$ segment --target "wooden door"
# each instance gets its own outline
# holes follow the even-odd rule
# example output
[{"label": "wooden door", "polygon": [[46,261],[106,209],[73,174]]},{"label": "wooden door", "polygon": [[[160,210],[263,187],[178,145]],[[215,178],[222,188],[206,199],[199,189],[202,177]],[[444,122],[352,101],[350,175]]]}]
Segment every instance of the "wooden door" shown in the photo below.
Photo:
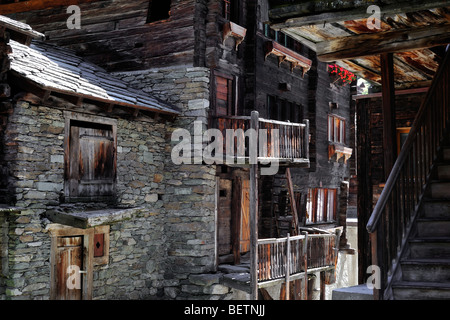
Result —
[{"label": "wooden door", "polygon": [[83,275],[79,271],[83,270],[83,236],[70,236],[66,237],[58,237],[57,241],[56,264],[56,293],[55,300],[81,300],[82,298],[83,283],[82,278]]},{"label": "wooden door", "polygon": [[243,253],[248,252],[250,249],[250,190],[250,180],[243,180],[242,183],[241,209],[241,226],[240,231],[241,229],[240,236],[240,252]]}]

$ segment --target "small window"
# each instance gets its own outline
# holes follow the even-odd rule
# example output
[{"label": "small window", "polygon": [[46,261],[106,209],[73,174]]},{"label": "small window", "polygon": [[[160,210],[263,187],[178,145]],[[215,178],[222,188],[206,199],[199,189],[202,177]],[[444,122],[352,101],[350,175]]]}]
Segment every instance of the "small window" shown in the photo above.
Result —
[{"label": "small window", "polygon": [[271,95],[267,95],[267,109],[269,117],[274,120],[278,119],[278,109],[276,103],[276,97]]},{"label": "small window", "polygon": [[151,0],[150,3],[147,16],[147,23],[149,23],[167,19],[171,16],[170,15],[171,0]]},{"label": "small window", "polygon": [[109,238],[110,227],[108,224],[103,226],[96,226],[94,229],[94,239],[93,243],[94,247],[94,265],[103,265],[108,264],[109,260],[109,250],[110,236]]},{"label": "small window", "polygon": [[403,128],[398,128],[396,129],[397,133],[397,153],[399,156],[402,147],[404,143],[405,143],[408,136],[411,128],[409,127],[401,127]]},{"label": "small window", "polygon": [[328,139],[330,142],[334,142],[338,143],[345,144],[345,119],[342,118],[334,115],[328,115]]},{"label": "small window", "polygon": [[307,222],[313,223],[336,221],[337,203],[337,189],[317,188],[313,188],[308,190],[307,204]]},{"label": "small window", "polygon": [[92,201],[113,200],[115,194],[116,162],[116,124],[115,120],[98,117],[86,117],[72,113],[66,120],[66,128],[65,147],[66,157],[65,192],[66,200],[71,201]]},{"label": "small window", "polygon": [[239,18],[240,12],[240,0],[223,0],[223,17],[227,20],[228,20],[237,24],[240,24]]}]

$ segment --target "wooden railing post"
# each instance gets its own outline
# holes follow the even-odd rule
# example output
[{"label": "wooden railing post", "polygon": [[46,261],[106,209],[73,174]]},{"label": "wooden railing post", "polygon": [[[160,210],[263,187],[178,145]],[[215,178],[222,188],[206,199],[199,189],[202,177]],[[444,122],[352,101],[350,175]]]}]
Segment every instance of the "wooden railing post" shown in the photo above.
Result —
[{"label": "wooden railing post", "polygon": [[308,296],[308,276],[307,272],[308,268],[308,232],[305,231],[304,233],[305,239],[304,237],[303,249],[303,253],[304,273],[304,300],[307,300]]},{"label": "wooden railing post", "polygon": [[290,235],[288,232],[286,242],[286,259],[285,264],[286,262],[285,275],[286,295],[285,299],[288,300],[289,300],[290,294]]},{"label": "wooden railing post", "polygon": [[[250,296],[251,300],[258,300],[258,252],[257,248],[258,244],[258,223],[257,219],[258,209],[258,178],[257,176],[258,172],[257,155],[254,159],[250,159],[250,235],[250,259],[251,257],[250,266],[250,287],[251,285]],[[251,116],[251,129],[255,130],[256,134],[254,138],[257,142],[253,145],[257,150],[258,145],[259,113],[256,111],[252,111]],[[249,154],[255,154],[251,150]]]},{"label": "wooden railing post", "polygon": [[303,121],[305,125],[304,132],[304,139],[303,144],[304,142],[303,149],[303,153],[304,158],[309,159],[309,119],[308,121],[307,119]]}]

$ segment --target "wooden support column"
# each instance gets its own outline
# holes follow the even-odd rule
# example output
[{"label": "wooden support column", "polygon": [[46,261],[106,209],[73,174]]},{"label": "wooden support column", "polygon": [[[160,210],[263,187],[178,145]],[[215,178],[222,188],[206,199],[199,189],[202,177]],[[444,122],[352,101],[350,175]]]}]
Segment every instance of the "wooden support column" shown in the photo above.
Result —
[{"label": "wooden support column", "polygon": [[[250,152],[250,223],[250,259],[251,257],[250,266],[250,300],[258,300],[258,259],[257,243],[258,239],[258,176],[257,178],[258,171],[257,154]],[[257,140],[253,147],[258,148],[257,138],[258,140],[259,118],[259,113],[256,111],[252,111],[251,116],[251,129],[255,130],[256,134],[253,138]],[[252,145],[251,141],[249,145]]]},{"label": "wooden support column", "polygon": [[395,96],[393,64],[393,53],[382,53],[380,56],[381,72],[382,80],[381,78],[382,86],[382,103],[383,125],[383,139],[384,161],[384,166],[385,180],[387,180],[395,161],[397,149],[396,143],[395,104]]}]

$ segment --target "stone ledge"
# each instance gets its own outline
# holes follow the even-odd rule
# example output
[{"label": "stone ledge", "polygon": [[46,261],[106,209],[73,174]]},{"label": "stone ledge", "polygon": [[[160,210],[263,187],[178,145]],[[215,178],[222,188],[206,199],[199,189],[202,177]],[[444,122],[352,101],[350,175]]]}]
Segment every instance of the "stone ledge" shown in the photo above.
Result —
[{"label": "stone ledge", "polygon": [[348,287],[336,289],[332,291],[332,300],[373,300],[373,290],[368,288],[366,284],[361,284],[363,285],[360,285]]},{"label": "stone ledge", "polygon": [[142,213],[147,208],[141,207],[137,207],[133,208],[110,208],[92,211],[74,212],[66,212],[54,210],[46,212],[46,217],[52,222],[84,229],[102,225],[105,225],[124,220],[131,219],[135,215]]}]

